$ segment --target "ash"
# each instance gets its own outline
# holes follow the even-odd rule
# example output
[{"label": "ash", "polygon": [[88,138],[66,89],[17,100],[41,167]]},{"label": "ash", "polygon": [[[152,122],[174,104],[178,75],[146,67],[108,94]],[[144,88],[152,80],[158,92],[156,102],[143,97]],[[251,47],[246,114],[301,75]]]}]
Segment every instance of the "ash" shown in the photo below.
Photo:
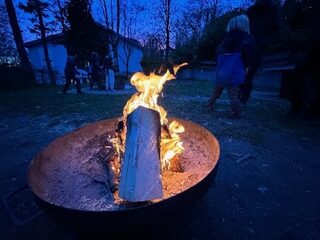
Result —
[{"label": "ash", "polygon": [[[117,119],[111,119],[92,124],[59,138],[53,142],[46,148],[34,159],[32,169],[34,190],[36,194],[49,203],[66,208],[85,211],[116,211],[135,207],[137,205],[124,202],[118,197],[118,192],[115,185],[119,176],[119,171],[120,164],[119,159],[115,156],[110,158],[110,143],[107,136],[113,135],[115,127],[117,124]],[[180,193],[200,182],[214,168],[218,158],[219,152],[217,143],[211,141],[211,133],[186,121],[179,120],[185,126],[186,132],[181,135],[185,150],[179,161],[181,165],[175,169],[183,169],[183,171],[173,171],[165,170],[161,174],[164,198],[144,203],[149,204],[153,202],[158,202],[171,197]]]}]

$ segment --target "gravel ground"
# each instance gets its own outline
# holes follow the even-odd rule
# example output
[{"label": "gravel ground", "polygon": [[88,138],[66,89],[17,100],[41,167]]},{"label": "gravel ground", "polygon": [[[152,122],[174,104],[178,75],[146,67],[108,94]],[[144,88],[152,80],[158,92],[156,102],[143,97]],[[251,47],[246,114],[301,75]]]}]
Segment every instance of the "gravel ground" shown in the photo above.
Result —
[{"label": "gravel ground", "polygon": [[[204,107],[212,86],[210,82],[195,82],[177,81],[168,83],[164,91],[164,97],[160,102],[168,110],[169,115],[194,121],[208,129],[217,137],[221,146],[220,164],[215,185],[211,186],[207,193],[195,207],[186,211],[178,224],[161,230],[152,230],[141,235],[131,235],[131,239],[135,238],[144,239],[293,239],[320,239],[320,161],[320,139],[319,122],[307,122],[287,117],[288,104],[272,95],[256,93],[244,110],[241,120],[228,119],[228,100],[225,93],[212,113]],[[40,150],[56,138],[90,122],[121,115],[122,108],[129,96],[122,96],[59,94],[59,89],[47,88],[0,92],[0,165],[0,194],[2,198],[26,184],[26,171],[31,160]],[[75,233],[62,227],[47,215],[43,214],[31,222],[21,227],[15,227],[1,203],[0,239],[80,239]],[[27,189],[9,198],[10,206],[19,217],[28,216],[38,211],[33,202]]]}]

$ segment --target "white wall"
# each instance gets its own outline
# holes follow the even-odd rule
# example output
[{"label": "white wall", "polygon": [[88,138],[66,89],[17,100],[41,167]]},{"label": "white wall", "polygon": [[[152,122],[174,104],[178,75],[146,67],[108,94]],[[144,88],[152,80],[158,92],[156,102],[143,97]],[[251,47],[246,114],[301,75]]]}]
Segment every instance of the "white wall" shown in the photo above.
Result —
[{"label": "white wall", "polygon": [[60,85],[64,84],[65,79],[64,78],[64,69],[66,64],[67,58],[67,51],[63,44],[50,44],[52,43],[48,44],[49,54],[51,60],[52,66],[56,74],[56,82],[59,86]]},{"label": "white wall", "polygon": [[[52,67],[56,74],[57,80],[58,85],[64,84],[64,70],[67,58],[67,52],[65,47],[61,44],[56,44],[48,43],[49,56],[51,60]],[[47,74],[43,74],[44,71],[46,71],[46,67],[43,50],[41,43],[40,43],[28,48],[28,55],[33,67],[37,72],[37,81],[41,83],[48,83],[48,78]],[[137,72],[142,70],[140,63],[143,56],[143,52],[141,48],[134,47],[132,53],[130,57],[129,66],[129,73]],[[125,59],[124,45],[122,41],[118,45],[119,60],[119,64],[120,72],[126,73],[125,63],[121,58]]]},{"label": "white wall", "polygon": [[[129,64],[129,73],[133,73],[135,72],[142,71],[142,67],[141,67],[140,63],[143,57],[143,50],[134,46],[133,47],[130,57]],[[119,61],[118,60],[120,71],[125,73],[126,71],[125,61],[127,60],[126,57],[125,51],[129,51],[128,50],[126,50],[126,46],[125,45],[121,40],[118,47]]]},{"label": "white wall", "polygon": [[61,44],[48,44],[49,52],[50,59],[52,60],[52,66],[54,70],[60,73],[64,73],[64,70],[67,59],[67,52],[65,47]]},{"label": "white wall", "polygon": [[44,58],[42,46],[39,44],[34,46],[33,46],[29,48],[28,49],[29,60],[31,61],[33,68],[37,69],[41,69],[45,67],[45,63]]},{"label": "white wall", "polygon": [[[66,63],[67,55],[66,48],[61,44],[56,44],[48,43],[49,58],[50,58],[53,70],[55,71],[56,77],[56,82],[59,86],[60,85],[64,84],[64,68]],[[35,71],[36,71],[37,81],[41,83],[48,83],[47,74],[43,73],[47,70],[45,61],[43,48],[41,44],[40,43],[38,44],[28,48],[28,52],[29,58]]]}]

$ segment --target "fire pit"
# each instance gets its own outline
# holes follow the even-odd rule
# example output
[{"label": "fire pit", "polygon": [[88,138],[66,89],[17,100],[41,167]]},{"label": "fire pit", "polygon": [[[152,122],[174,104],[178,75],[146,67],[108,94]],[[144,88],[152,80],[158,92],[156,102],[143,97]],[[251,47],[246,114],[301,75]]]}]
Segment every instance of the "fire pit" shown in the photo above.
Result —
[{"label": "fire pit", "polygon": [[163,171],[162,178],[164,195],[162,199],[135,205],[118,204],[113,201],[106,183],[104,165],[98,160],[104,157],[107,136],[113,133],[118,120],[114,118],[90,124],[57,139],[39,153],[33,160],[28,173],[28,184],[35,195],[41,202],[53,209],[55,213],[62,214],[64,219],[72,219],[71,222],[83,223],[96,226],[100,223],[106,226],[126,226],[125,222],[132,224],[143,219],[147,222],[153,219],[161,219],[171,213],[189,205],[198,200],[206,191],[210,185],[216,173],[216,167],[219,156],[219,145],[215,137],[208,131],[202,127],[191,122],[178,119],[185,127],[185,131],[181,136],[186,149],[181,159],[181,164],[185,171],[179,172]]},{"label": "fire pit", "polygon": [[180,119],[168,119],[166,111],[156,103],[165,82],[174,79],[178,69],[187,64],[181,64],[162,75],[137,73],[131,78],[131,82],[138,90],[125,105],[122,118],[110,119],[88,125],[57,139],[39,153],[30,166],[28,177],[29,186],[39,200],[64,215],[63,219],[71,223],[84,223],[86,227],[108,226],[108,229],[131,226],[135,224],[150,223],[161,220],[169,215],[199,199],[210,185],[212,178],[216,173],[216,167],[219,156],[219,144],[215,138],[210,132],[196,124]]}]

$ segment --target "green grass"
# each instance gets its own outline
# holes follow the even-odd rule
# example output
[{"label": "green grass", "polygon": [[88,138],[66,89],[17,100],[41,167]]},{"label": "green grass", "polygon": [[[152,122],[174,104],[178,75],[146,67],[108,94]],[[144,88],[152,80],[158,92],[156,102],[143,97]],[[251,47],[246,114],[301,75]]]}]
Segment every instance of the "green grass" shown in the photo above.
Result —
[{"label": "green grass", "polygon": [[[40,87],[21,90],[4,90],[0,91],[0,110],[2,114],[23,113],[35,116],[43,115],[44,114],[52,116],[61,116],[65,114],[75,113],[92,114],[102,114],[109,117],[121,115],[123,107],[130,96],[126,95],[101,95],[85,94],[79,95],[71,94],[61,95],[61,87],[54,87],[44,86]],[[202,81],[187,82],[178,80],[174,82],[172,81],[167,84],[163,90],[164,96],[170,95],[181,96],[209,96],[212,87],[210,82]]]},{"label": "green grass", "polygon": [[[295,131],[299,136],[308,135],[313,135],[318,139],[320,134],[315,134],[315,129],[319,128],[319,123],[311,123],[292,120],[286,117],[287,106],[272,103],[260,100],[252,99],[241,120],[232,120],[228,118],[229,106],[226,102],[217,104],[217,110],[212,112],[205,107],[206,101],[212,91],[213,85],[211,82],[203,81],[182,81],[178,80],[170,81],[164,88],[164,98],[160,98],[159,103],[168,111],[168,115],[193,121],[204,126],[217,135],[237,138],[246,140],[255,145],[262,141],[263,135],[266,131]],[[0,111],[1,115],[27,114],[35,117],[45,115],[53,118],[51,124],[57,124],[61,121],[68,120],[71,113],[80,115],[83,121],[89,122],[106,118],[121,116],[123,107],[130,97],[129,95],[102,95],[84,94],[80,95],[72,94],[61,95],[61,87],[39,87],[29,89],[0,91]],[[228,95],[224,93],[221,98],[226,99]]]},{"label": "green grass", "polygon": [[212,91],[213,86],[213,82],[211,81],[191,80],[172,80],[174,81],[169,81],[164,87],[164,94],[173,95],[173,94],[179,96],[179,95],[196,96],[202,96],[209,97]]},{"label": "green grass", "polygon": [[64,95],[57,92],[61,92],[61,88],[47,87],[39,87],[25,90],[17,90],[3,91],[1,92],[0,101],[1,110],[2,114],[17,113],[21,113],[30,114],[34,116],[44,115],[45,114],[51,116],[60,116],[71,113],[90,114],[100,114],[112,117],[121,115],[122,109],[129,96],[113,96],[99,95],[83,94],[79,95],[73,94],[68,94]]}]

